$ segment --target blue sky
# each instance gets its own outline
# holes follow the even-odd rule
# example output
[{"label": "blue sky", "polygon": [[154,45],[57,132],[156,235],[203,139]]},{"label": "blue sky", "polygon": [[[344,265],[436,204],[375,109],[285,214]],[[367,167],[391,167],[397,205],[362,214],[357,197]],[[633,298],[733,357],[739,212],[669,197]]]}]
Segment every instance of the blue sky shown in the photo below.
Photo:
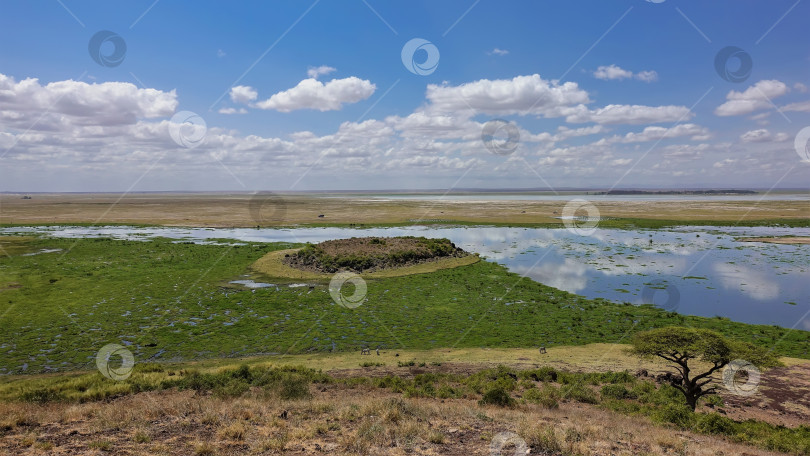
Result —
[{"label": "blue sky", "polygon": [[[4,3],[0,33],[0,191],[279,190],[462,188],[564,188],[807,187],[810,168],[805,150],[793,141],[810,122],[810,36],[805,32],[810,3],[799,1],[522,1],[348,1],[184,2],[165,0],[141,2],[43,1]],[[736,46],[753,62],[736,83],[723,79],[714,66],[717,54],[728,46]],[[413,38],[430,44],[414,54],[417,66],[428,56],[425,49],[438,49],[438,65],[415,75],[402,60],[402,49]],[[102,30],[127,45],[119,65],[103,64],[116,42],[107,40],[90,55],[91,38]],[[740,61],[731,58],[726,68],[736,71]]]}]

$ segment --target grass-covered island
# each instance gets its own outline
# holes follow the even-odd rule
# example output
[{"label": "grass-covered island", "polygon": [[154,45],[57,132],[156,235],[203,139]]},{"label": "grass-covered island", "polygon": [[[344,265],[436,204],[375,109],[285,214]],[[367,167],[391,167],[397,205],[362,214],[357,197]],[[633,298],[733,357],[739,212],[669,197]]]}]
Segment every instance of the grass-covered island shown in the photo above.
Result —
[{"label": "grass-covered island", "polygon": [[445,258],[460,258],[470,255],[447,239],[432,239],[421,237],[406,236],[389,238],[379,237],[352,238],[327,241],[316,244],[308,244],[296,252],[285,257],[284,263],[299,269],[330,273],[342,271],[363,272],[372,272],[385,269],[410,266]]}]

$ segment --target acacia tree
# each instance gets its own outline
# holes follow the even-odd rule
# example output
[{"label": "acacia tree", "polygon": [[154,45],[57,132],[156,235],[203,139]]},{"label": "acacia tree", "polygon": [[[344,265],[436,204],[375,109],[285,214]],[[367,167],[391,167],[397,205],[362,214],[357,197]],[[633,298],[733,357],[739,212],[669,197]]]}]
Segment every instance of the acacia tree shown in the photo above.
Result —
[{"label": "acacia tree", "polygon": [[[636,334],[632,341],[631,354],[643,357],[658,357],[673,363],[672,367],[678,371],[684,380],[681,385],[673,383],[674,387],[683,393],[690,408],[695,411],[699,399],[704,396],[717,393],[717,386],[706,386],[714,381],[713,374],[738,358],[744,360],[761,369],[778,366],[780,362],[772,353],[748,343],[729,339],[714,331],[682,327],[664,327],[643,332]],[[703,365],[700,370],[696,370],[694,361],[702,361]]]}]

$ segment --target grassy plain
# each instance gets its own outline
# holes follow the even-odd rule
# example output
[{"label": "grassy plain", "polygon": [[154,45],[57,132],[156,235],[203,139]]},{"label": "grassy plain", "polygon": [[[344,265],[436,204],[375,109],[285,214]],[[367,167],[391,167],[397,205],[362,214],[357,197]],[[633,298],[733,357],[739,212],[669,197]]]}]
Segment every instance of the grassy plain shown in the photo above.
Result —
[{"label": "grassy plain", "polygon": [[0,373],[29,373],[92,369],[97,351],[109,342],[127,345],[139,361],[176,361],[270,354],[358,351],[363,347],[393,349],[469,348],[474,347],[506,348],[573,345],[601,342],[621,342],[634,332],[666,325],[689,325],[715,329],[727,335],[774,349],[780,354],[801,358],[810,358],[810,333],[778,327],[747,325],[720,318],[704,318],[668,313],[654,307],[591,300],[539,284],[486,261],[430,273],[368,280],[367,300],[355,310],[335,305],[328,291],[328,280],[308,279],[306,287],[288,287],[289,279],[262,278],[279,286],[249,290],[227,283],[251,274],[250,265],[271,251],[291,248],[291,244],[198,245],[161,239],[148,242],[101,239],[67,239],[29,238],[16,241],[31,253],[62,249],[30,256],[10,255],[0,259]]},{"label": "grassy plain", "polygon": [[[362,195],[327,197],[297,194],[160,194],[112,194],[37,194],[31,199],[21,199],[20,195],[0,194],[0,224],[133,224],[224,227],[287,226],[405,225],[419,223],[439,223],[556,226],[562,225],[559,217],[567,201],[453,201],[377,200]],[[684,197],[675,204],[667,202],[606,201],[603,196],[571,195],[571,198],[587,198],[598,208],[603,219],[602,226],[633,226],[652,227],[681,224],[733,225],[740,224],[785,224],[810,227],[810,206],[804,201],[757,201],[760,195],[752,195],[750,201],[697,201]]]}]

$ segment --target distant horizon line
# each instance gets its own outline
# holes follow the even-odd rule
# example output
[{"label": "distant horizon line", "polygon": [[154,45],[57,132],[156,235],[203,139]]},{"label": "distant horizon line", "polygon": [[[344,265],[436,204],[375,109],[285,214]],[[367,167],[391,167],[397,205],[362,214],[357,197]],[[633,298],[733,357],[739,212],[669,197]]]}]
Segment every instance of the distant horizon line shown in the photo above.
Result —
[{"label": "distant horizon line", "polygon": [[456,194],[529,193],[534,193],[609,192],[641,191],[646,192],[688,192],[693,191],[708,192],[713,191],[730,193],[747,191],[762,192],[810,192],[810,188],[777,188],[737,187],[639,187],[607,188],[591,187],[585,188],[571,187],[554,189],[542,188],[468,188],[446,189],[376,189],[354,190],[271,190],[267,189],[255,190],[152,190],[130,191],[20,191],[12,190],[0,191],[0,194],[8,195],[89,194],[252,194],[264,192],[269,193],[302,194]]}]

